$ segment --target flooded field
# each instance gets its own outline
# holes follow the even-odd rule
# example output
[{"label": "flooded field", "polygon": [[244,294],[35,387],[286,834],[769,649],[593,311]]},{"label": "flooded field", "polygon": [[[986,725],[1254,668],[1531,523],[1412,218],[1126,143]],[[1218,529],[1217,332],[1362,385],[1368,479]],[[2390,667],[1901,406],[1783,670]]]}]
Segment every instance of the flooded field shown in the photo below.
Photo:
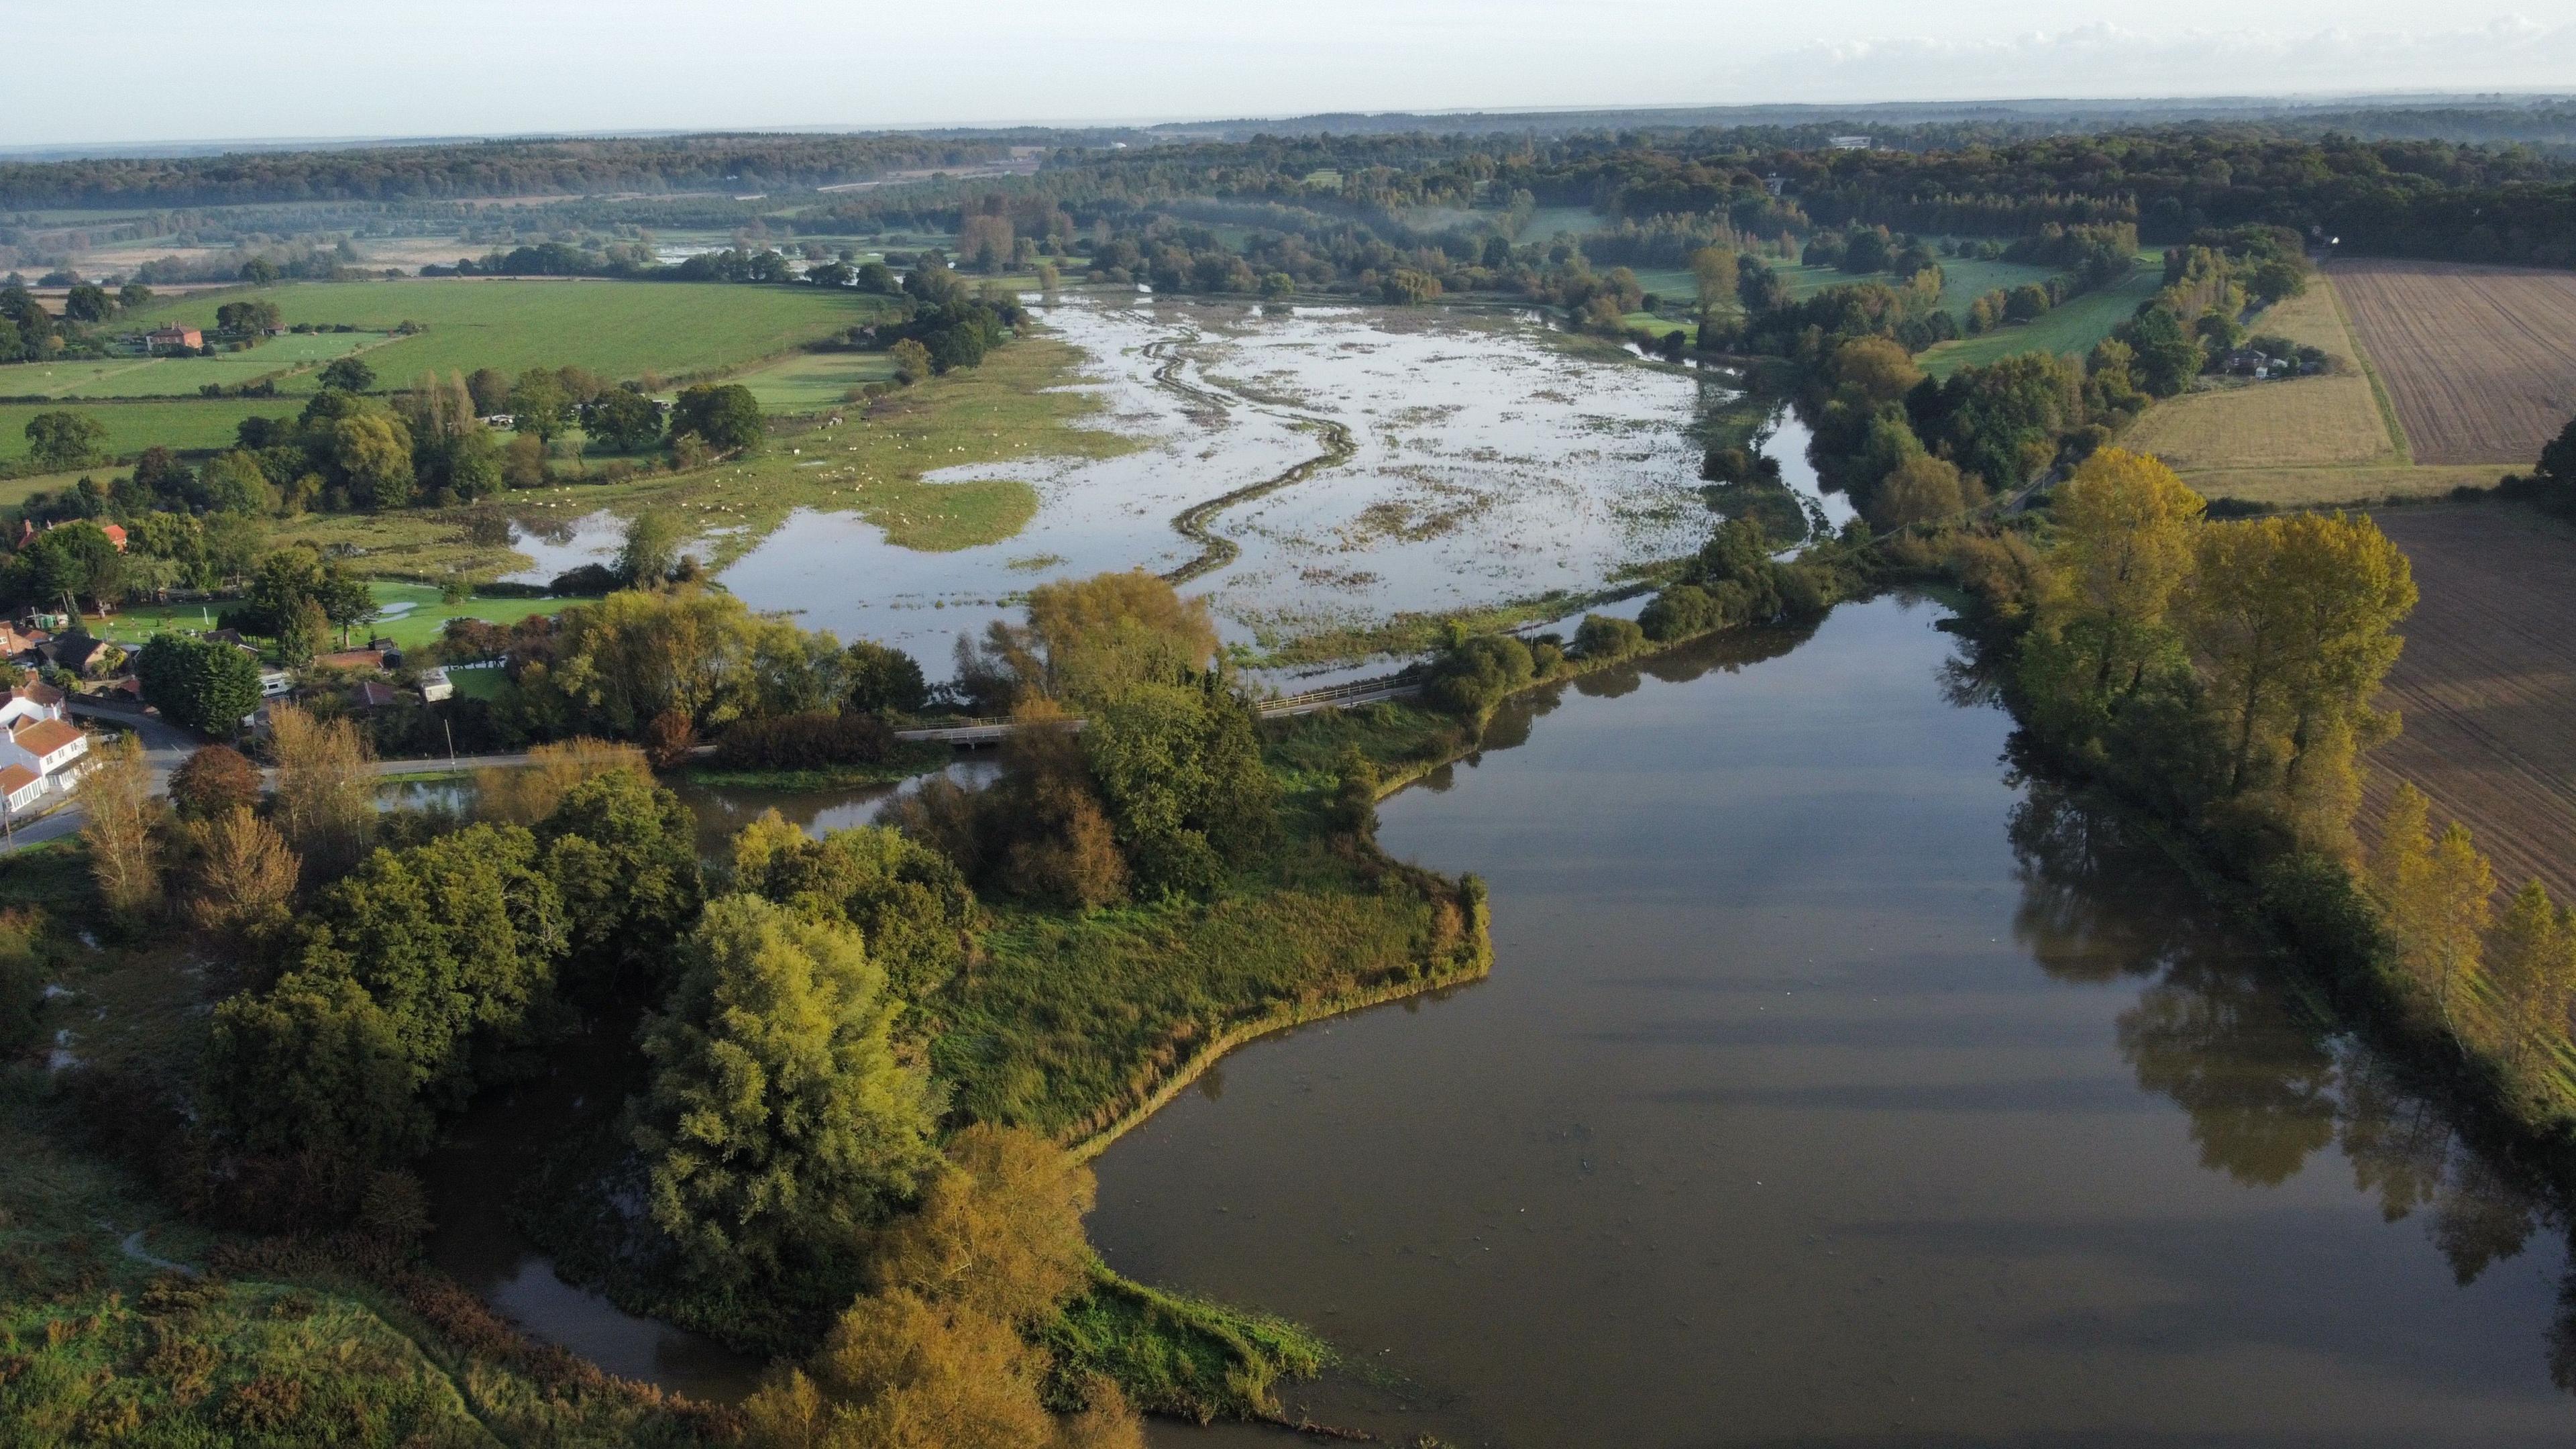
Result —
[{"label": "flooded field", "polygon": [[[804,626],[897,643],[939,669],[960,629],[979,629],[1011,597],[1044,580],[1136,567],[1181,576],[1212,601],[1227,640],[1266,649],[1305,634],[1375,624],[1399,613],[1488,608],[1550,596],[1596,594],[1635,568],[1695,550],[1709,527],[1687,424],[1716,379],[1579,351],[1525,315],[1420,309],[1301,308],[1281,317],[1250,309],[1137,299],[1077,299],[1038,309],[1046,325],[1088,355],[1083,385],[1104,398],[1103,424],[1151,441],[1143,450],[1105,461],[1037,460],[933,472],[932,482],[1004,477],[1030,482],[1042,500],[1030,525],[1003,543],[938,554],[901,549],[856,514],[800,511],[726,570],[721,581],[759,610],[797,610]],[[531,579],[614,552],[617,524],[602,517],[513,542],[540,559]]]},{"label": "flooded field", "polygon": [[[1891,598],[1840,608],[1808,640],[1718,641],[1507,708],[1483,757],[1386,802],[1382,840],[1395,855],[1490,881],[1496,961],[1488,983],[1303,1029],[1248,1046],[1103,1156],[1093,1240],[1120,1271],[1310,1322],[1344,1348],[1355,1370],[1288,1393],[1290,1409],[1406,1444],[1425,1431],[1456,1445],[2563,1445],[2576,1431],[2565,1209],[2458,1135],[2446,1111],[2329,1018],[2148,846],[2001,759],[2010,720],[1966,688],[1936,606]],[[1163,1449],[1301,1442],[1262,1430],[1155,1425]]]}]

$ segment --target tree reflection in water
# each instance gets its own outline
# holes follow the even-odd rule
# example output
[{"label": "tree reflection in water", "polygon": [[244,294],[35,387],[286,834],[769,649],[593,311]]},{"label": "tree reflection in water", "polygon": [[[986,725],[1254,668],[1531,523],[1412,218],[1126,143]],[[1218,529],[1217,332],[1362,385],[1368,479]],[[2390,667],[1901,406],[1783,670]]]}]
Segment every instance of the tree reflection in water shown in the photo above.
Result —
[{"label": "tree reflection in water", "polygon": [[[2027,777],[2008,827],[2022,893],[2013,922],[2016,939],[2052,978],[2084,982],[2145,978],[2140,997],[2118,1023],[2118,1042],[2141,1086],[2169,1097],[2185,1110],[2203,1165],[2248,1186],[2277,1186],[2294,1177],[2320,1150],[2335,1146],[2390,1223],[2422,1213],[2428,1236],[2462,1286],[2522,1251],[2534,1233],[2570,1231],[2566,1198],[2547,1169],[2464,1139],[2456,1114],[2403,1066],[2335,1027],[2324,1006],[2303,997],[2290,967],[2268,959],[2225,925],[2153,843],[2048,779]],[[2560,1312],[2545,1346],[2553,1383],[2576,1393],[2576,1268],[2559,1286]]]}]

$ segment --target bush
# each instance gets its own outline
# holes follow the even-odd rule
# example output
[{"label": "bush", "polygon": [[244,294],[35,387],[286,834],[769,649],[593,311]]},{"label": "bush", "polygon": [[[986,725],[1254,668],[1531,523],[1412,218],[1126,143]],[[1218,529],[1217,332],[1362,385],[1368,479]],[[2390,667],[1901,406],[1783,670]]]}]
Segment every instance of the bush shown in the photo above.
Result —
[{"label": "bush", "polygon": [[1696,585],[1683,584],[1664,590],[1641,612],[1638,622],[1645,637],[1659,643],[1666,643],[1719,627],[1727,621],[1719,615],[1716,602],[1708,591]]},{"label": "bush", "polygon": [[1481,719],[1505,696],[1531,682],[1537,671],[1529,646],[1509,635],[1487,635],[1455,640],[1434,665],[1429,697],[1438,708],[1458,715]]},{"label": "bush", "polygon": [[714,762],[721,769],[807,769],[879,763],[886,759],[895,744],[892,732],[878,719],[868,715],[807,712],[736,722],[718,741]]},{"label": "bush", "polygon": [[1571,653],[1586,662],[1612,661],[1628,657],[1642,651],[1648,642],[1645,632],[1637,622],[1598,615],[1587,615],[1577,629]]}]

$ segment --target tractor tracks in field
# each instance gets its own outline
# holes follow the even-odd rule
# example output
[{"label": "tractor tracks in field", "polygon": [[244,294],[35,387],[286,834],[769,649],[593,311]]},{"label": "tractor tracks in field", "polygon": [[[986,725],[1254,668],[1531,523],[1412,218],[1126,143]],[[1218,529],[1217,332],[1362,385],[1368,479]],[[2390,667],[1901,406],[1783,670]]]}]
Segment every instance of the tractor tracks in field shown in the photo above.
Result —
[{"label": "tractor tracks in field", "polygon": [[1159,363],[1152,374],[1153,383],[1183,399],[1194,419],[1222,418],[1240,404],[1290,418],[1296,427],[1314,434],[1322,441],[1322,451],[1264,479],[1195,504],[1174,515],[1170,526],[1200,547],[1199,554],[1160,576],[1176,586],[1223,568],[1240,556],[1240,546],[1211,526],[1222,513],[1350,461],[1357,449],[1349,427],[1331,419],[1268,405],[1184,380],[1181,375],[1188,359],[1183,349],[1200,337],[1195,328],[1186,330],[1148,345],[1143,351]]}]

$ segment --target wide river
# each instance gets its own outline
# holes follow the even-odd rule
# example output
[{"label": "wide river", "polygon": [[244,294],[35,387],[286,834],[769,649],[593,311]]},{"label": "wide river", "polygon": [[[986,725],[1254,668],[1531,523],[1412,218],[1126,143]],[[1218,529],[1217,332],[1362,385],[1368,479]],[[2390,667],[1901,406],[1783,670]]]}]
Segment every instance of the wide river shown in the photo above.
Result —
[{"label": "wide river", "polygon": [[[2324,1017],[2149,850],[2004,762],[2008,717],[1977,698],[1934,603],[1889,598],[1839,609],[1808,640],[1722,643],[1521,704],[1477,761],[1386,802],[1382,840],[1394,854],[1491,882],[1496,966],[1488,983],[1254,1043],[1105,1154],[1093,1237],[1114,1266],[1148,1281],[1278,1311],[1323,1330],[1357,1368],[1289,1393],[1291,1407],[1407,1443],[1424,1431],[1460,1445],[2562,1445],[2576,1441],[2576,1407],[2552,1378],[2576,1380],[2563,1213],[2457,1137],[2448,1115]],[[1181,1449],[1281,1438],[1260,1431],[1157,1425],[1156,1444]]]}]

